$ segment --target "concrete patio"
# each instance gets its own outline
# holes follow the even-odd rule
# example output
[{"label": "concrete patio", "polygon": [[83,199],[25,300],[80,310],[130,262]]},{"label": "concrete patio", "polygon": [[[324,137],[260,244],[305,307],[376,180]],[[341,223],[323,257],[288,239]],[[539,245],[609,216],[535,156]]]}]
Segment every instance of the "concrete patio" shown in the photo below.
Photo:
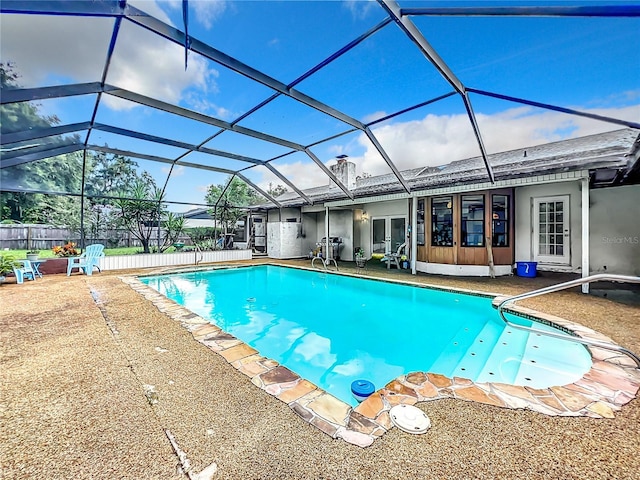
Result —
[{"label": "concrete patio", "polygon": [[[635,398],[610,419],[552,417],[525,410],[513,410],[450,399],[417,404],[430,417],[433,425],[427,434],[415,437],[393,428],[366,450],[332,438],[302,420],[287,405],[251,384],[251,380],[228,364],[226,360],[193,339],[192,335],[121,281],[119,276],[131,271],[85,276],[45,275],[43,279],[19,285],[10,282],[0,288],[2,346],[1,433],[2,478],[186,478],[177,471],[178,459],[164,431],[169,430],[197,473],[215,462],[218,471],[212,478],[295,478],[493,478],[564,479],[637,478],[640,467],[637,440],[640,436],[640,404]],[[640,307],[570,291],[527,300],[523,305],[579,323],[610,337],[617,343],[636,352],[640,352]],[[366,275],[395,277],[424,283],[506,294],[519,293],[563,280],[549,274],[536,278],[460,279],[430,276],[413,277],[401,271],[371,268]],[[340,270],[355,271],[351,264],[343,264]],[[282,262],[308,266],[310,261]]]}]

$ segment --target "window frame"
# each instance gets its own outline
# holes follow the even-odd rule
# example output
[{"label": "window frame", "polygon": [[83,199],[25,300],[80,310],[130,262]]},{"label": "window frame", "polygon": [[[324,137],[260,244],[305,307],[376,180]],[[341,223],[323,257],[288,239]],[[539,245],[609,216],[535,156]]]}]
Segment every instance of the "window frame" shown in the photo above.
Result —
[{"label": "window frame", "polygon": [[[432,247],[454,247],[454,241],[453,235],[454,231],[453,210],[453,196],[445,196],[441,197],[431,197],[431,239],[430,243]],[[452,205],[449,207],[445,207],[444,211],[448,211],[449,219],[447,222],[446,218],[447,213],[444,213],[445,220],[439,221],[435,211],[434,203],[437,202]],[[442,237],[438,232],[438,226],[446,226],[449,234],[447,236],[451,240],[444,240],[445,243],[436,243],[437,238]]]},{"label": "window frame", "polygon": [[426,199],[418,199],[417,204],[417,213],[416,236],[417,246],[426,246],[426,213],[425,209]]},{"label": "window frame", "polygon": [[[491,194],[491,206],[492,210],[491,225],[491,229],[492,247],[501,248],[510,247],[511,235],[511,215],[510,208],[511,196],[505,193]],[[496,218],[497,212],[496,214],[494,197],[505,197],[504,206],[504,218]],[[504,244],[499,244],[496,235],[496,224],[500,222],[505,224],[500,228],[504,231],[497,235],[504,235],[505,239]]]},{"label": "window frame", "polygon": [[[482,194],[471,194],[467,195],[460,195],[460,246],[466,248],[486,248],[486,241],[485,237],[486,233],[486,218],[485,214],[486,210],[486,195]],[[466,200],[471,197],[482,200],[482,219],[465,219],[465,215],[464,211],[465,207],[465,201],[470,202],[473,200]],[[469,238],[470,234],[474,236],[481,235],[481,242],[478,244],[476,243],[469,245]],[[475,227],[473,231],[469,231],[469,224],[481,226],[481,232],[477,232]],[[472,201],[477,202],[477,200]]]}]

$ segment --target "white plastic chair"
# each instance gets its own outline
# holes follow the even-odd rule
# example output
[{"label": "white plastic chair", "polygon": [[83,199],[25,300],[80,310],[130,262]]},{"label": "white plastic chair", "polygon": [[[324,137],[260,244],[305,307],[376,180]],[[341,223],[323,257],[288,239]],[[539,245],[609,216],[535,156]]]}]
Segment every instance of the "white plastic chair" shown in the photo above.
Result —
[{"label": "white plastic chair", "polygon": [[100,244],[94,244],[86,247],[85,251],[78,257],[68,257],[67,276],[71,275],[73,268],[83,272],[87,275],[92,275],[93,269],[94,267],[101,271],[99,263],[101,258],[105,256],[104,251],[104,245]]},{"label": "white plastic chair", "polygon": [[388,253],[380,260],[388,262],[387,263],[388,270],[393,262],[398,270],[400,268],[400,264],[401,258],[404,254],[403,251],[406,247],[406,242],[400,245],[395,253]]}]

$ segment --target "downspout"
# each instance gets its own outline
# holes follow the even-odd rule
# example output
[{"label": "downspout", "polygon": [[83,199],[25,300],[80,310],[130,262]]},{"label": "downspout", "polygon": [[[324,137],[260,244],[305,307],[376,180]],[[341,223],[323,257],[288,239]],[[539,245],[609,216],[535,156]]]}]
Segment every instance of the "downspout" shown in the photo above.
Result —
[{"label": "downspout", "polygon": [[[85,240],[84,219],[85,190],[86,170],[87,159],[86,156],[86,147],[83,151],[82,179],[81,189],[80,206],[80,226],[81,244],[81,248],[84,253],[86,238]],[[31,248],[31,246],[28,247]]]},{"label": "downspout", "polygon": [[410,230],[411,252],[411,273],[416,276],[417,272],[416,266],[417,258],[417,212],[418,198],[415,196],[411,198],[411,220],[410,224],[411,232]]},{"label": "downspout", "polygon": [[[581,197],[582,207],[581,212],[582,216],[581,223],[582,227],[581,231],[582,235],[582,259],[581,266],[582,278],[588,277],[590,273],[590,247],[589,236],[590,232],[589,217],[589,209],[590,196],[589,185],[589,177],[581,179]],[[589,283],[582,283],[582,293],[587,294],[589,293]]]},{"label": "downspout", "polygon": [[326,260],[333,257],[332,256],[331,249],[329,243],[330,238],[329,237],[329,207],[325,207],[325,239],[326,257],[328,257],[324,260]]},{"label": "downspout", "polygon": [[161,253],[161,204],[159,200],[157,208],[157,253]]}]

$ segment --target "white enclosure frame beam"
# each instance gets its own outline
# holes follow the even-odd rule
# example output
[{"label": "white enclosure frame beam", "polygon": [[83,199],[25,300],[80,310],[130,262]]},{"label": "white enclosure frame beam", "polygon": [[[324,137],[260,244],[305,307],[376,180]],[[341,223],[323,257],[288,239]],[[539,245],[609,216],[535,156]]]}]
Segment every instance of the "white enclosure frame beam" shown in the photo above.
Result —
[{"label": "white enclosure frame beam", "polygon": [[463,84],[429,43],[421,32],[415,25],[410,18],[403,14],[402,10],[395,0],[378,0],[378,2],[395,22],[399,27],[418,48],[428,60],[438,71],[443,77],[456,91],[461,96],[468,114],[490,181],[494,183],[494,175],[490,164],[487,155],[478,125],[466,92],[466,88]]},{"label": "white enclosure frame beam", "polygon": [[[580,183],[581,189],[581,244],[582,253],[581,268],[581,275],[583,279],[590,275],[590,220],[590,201],[589,178],[583,178]],[[589,283],[583,283],[581,287],[582,293],[587,294],[589,293]]]}]

